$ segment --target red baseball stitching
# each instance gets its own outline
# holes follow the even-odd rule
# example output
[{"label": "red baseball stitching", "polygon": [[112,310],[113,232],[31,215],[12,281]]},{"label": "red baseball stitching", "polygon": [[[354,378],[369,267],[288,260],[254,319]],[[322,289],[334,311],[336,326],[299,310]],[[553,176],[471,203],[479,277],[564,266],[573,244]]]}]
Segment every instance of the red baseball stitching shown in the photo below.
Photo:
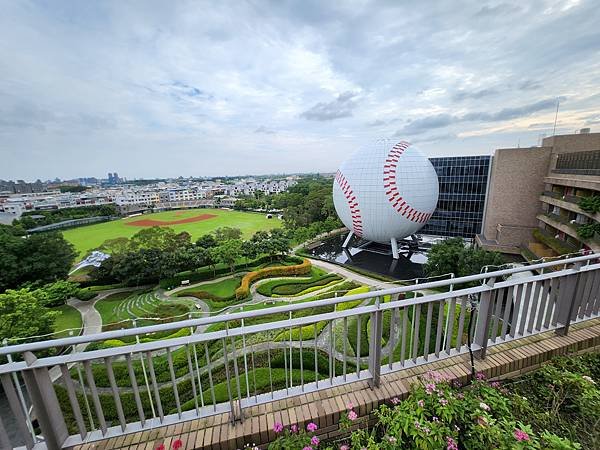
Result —
[{"label": "red baseball stitching", "polygon": [[362,227],[362,219],[358,205],[358,201],[349,184],[342,173],[338,169],[335,179],[342,191],[347,201],[350,208],[352,220],[352,226],[354,234],[358,236],[358,237],[362,237],[363,228]]},{"label": "red baseball stitching", "polygon": [[385,193],[394,209],[409,220],[419,223],[424,223],[430,218],[432,214],[418,211],[412,207],[403,199],[398,190],[396,182],[396,172],[399,158],[410,145],[408,142],[402,141],[392,148],[387,157],[384,164],[383,178]]}]

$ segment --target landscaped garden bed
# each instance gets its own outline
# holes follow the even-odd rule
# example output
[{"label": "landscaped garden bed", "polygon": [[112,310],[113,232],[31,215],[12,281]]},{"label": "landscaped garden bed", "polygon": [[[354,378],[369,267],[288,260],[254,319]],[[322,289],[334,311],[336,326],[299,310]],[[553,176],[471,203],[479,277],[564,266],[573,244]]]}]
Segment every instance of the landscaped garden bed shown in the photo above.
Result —
[{"label": "landscaped garden bed", "polygon": [[577,357],[563,357],[553,360],[537,370],[519,378],[498,382],[488,382],[482,374],[476,374],[475,380],[464,386],[447,382],[442,375],[429,371],[418,384],[413,385],[410,395],[403,400],[397,398],[375,410],[371,417],[359,417],[351,403],[340,421],[340,428],[348,430],[347,436],[331,442],[321,442],[312,438],[316,430],[300,431],[295,426],[285,430],[281,424],[275,424],[274,430],[279,434],[278,439],[269,445],[269,449],[292,449],[299,442],[303,442],[303,449],[349,450],[408,449],[445,449],[449,450],[468,449],[554,449],[600,449],[600,390],[597,383],[600,379],[600,354],[596,353]]}]

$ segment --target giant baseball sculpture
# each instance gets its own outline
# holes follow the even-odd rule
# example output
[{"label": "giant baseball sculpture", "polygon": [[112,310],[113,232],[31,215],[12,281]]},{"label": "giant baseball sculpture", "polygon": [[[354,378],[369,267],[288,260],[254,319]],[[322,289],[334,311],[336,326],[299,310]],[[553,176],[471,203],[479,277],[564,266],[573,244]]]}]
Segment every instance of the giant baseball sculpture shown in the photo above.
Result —
[{"label": "giant baseball sculpture", "polygon": [[407,142],[402,141],[398,143],[383,139],[354,153],[340,166],[335,178],[333,190],[333,197],[335,208],[340,219],[351,232],[344,243],[345,248],[353,235],[372,241],[391,244],[394,258],[398,258],[397,240],[414,234],[428,221],[436,208],[439,190],[436,172],[429,160],[418,150]]}]

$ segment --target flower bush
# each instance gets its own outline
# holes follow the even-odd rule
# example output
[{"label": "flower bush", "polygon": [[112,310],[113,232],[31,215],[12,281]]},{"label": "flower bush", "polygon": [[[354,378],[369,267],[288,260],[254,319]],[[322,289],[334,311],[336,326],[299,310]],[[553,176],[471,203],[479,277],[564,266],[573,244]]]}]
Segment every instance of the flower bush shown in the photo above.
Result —
[{"label": "flower bush", "polygon": [[288,430],[280,423],[275,423],[273,430],[279,435],[268,447],[269,450],[316,450],[320,443],[319,438],[314,435],[318,428],[316,424],[311,422],[306,426],[306,430],[300,428],[296,425],[292,425]]},{"label": "flower bush", "polygon": [[[551,427],[544,428],[527,422],[522,405],[527,402],[523,397],[510,391],[498,382],[488,383],[482,373],[469,385],[464,387],[452,385],[439,373],[429,372],[423,378],[422,383],[413,386],[410,395],[406,400],[392,399],[391,405],[382,405],[375,413],[378,423],[374,428],[354,431],[346,441],[336,447],[342,450],[434,449],[457,450],[461,449],[542,450],[559,450],[578,449],[582,446],[569,438],[562,437],[546,430],[557,430]],[[577,375],[577,380],[571,380],[582,390],[579,397],[589,410],[583,414],[595,415],[595,420],[600,421],[600,411],[596,405],[598,392],[592,377]],[[340,428],[346,428],[358,418],[351,404],[340,422]],[[564,380],[569,380],[572,376],[567,374]],[[555,380],[561,378],[554,372]]]}]

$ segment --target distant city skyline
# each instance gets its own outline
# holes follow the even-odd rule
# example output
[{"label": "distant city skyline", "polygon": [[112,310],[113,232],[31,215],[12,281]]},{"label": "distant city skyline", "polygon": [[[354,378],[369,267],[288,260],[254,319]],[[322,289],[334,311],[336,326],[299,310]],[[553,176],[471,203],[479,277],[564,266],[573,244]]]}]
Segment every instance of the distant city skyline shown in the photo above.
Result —
[{"label": "distant city skyline", "polygon": [[81,2],[3,1],[0,23],[0,126],[0,180],[99,177],[115,171],[129,179],[285,173],[332,172],[354,150],[380,137],[411,141],[429,157],[490,154],[495,148],[536,145],[542,136],[553,133],[557,100],[561,101],[555,132],[569,134],[583,127],[600,128],[600,27],[600,11],[592,0],[536,0],[529,2],[412,2],[359,1],[219,2]]}]

